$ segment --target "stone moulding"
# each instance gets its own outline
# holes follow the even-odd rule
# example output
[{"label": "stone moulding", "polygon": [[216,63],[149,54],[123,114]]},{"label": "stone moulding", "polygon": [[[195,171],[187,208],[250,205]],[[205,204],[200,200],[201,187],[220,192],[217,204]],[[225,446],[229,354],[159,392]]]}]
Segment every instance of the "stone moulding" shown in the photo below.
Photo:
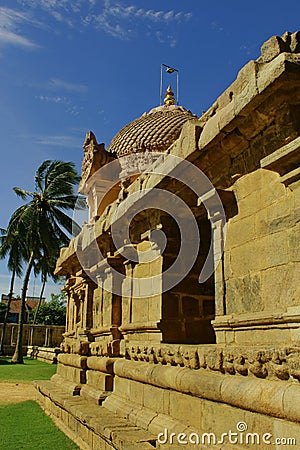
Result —
[{"label": "stone moulding", "polygon": [[87,365],[88,369],[100,371],[106,373],[114,374],[113,373],[113,368],[114,364],[117,359],[115,358],[111,358],[105,357],[101,358],[94,356],[92,356],[87,358]]},{"label": "stone moulding", "polygon": [[64,365],[82,369],[86,369],[87,367],[87,357],[74,354],[59,354],[58,357],[58,362]]},{"label": "stone moulding", "polygon": [[271,312],[249,313],[246,315],[237,315],[239,316],[230,315],[218,317],[214,320],[214,328],[222,328],[251,327],[262,326],[269,325],[267,326],[282,324],[294,324],[295,328],[299,328],[300,318],[300,309],[297,307],[288,308],[286,312],[276,312],[275,314]]},{"label": "stone moulding", "polygon": [[297,384],[300,380],[300,346],[286,346],[278,347],[272,346],[226,347],[182,345],[160,344],[151,344],[146,345],[140,344],[131,344],[126,346],[125,351],[125,358],[134,362],[145,362],[150,363],[149,368],[153,365],[174,366],[196,370],[202,373],[206,373],[218,372],[224,374],[245,376],[271,380],[274,381],[292,381]]},{"label": "stone moulding", "polygon": [[[224,377],[218,373],[210,373],[203,371],[197,371],[188,369],[184,367],[175,367],[158,365],[156,366],[141,362],[137,362],[125,360],[117,360],[114,366],[115,375],[124,378],[152,385],[161,388],[170,389],[205,399],[220,402],[246,410],[265,414],[295,422],[300,422],[300,386],[293,383],[288,383],[280,384],[273,381],[256,379],[231,377],[228,376]],[[108,403],[113,399],[107,398]],[[118,394],[112,394],[113,397]]]},{"label": "stone moulding", "polygon": [[300,137],[298,137],[292,141],[261,160],[261,167],[278,172],[281,176],[280,181],[286,185],[288,185],[300,179],[300,171],[299,167],[300,159]]},{"label": "stone moulding", "polygon": [[155,322],[136,322],[134,323],[122,324],[121,328],[120,326],[120,330],[123,334],[138,333],[142,333],[149,332],[160,333],[161,331],[157,327],[157,323]]}]

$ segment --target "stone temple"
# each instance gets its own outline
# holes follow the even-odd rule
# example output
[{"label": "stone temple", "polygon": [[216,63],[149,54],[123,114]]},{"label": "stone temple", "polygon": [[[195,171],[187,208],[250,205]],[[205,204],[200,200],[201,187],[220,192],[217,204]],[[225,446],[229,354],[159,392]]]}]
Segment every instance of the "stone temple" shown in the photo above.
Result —
[{"label": "stone temple", "polygon": [[272,36],[262,47],[259,58],[246,64],[239,72],[236,79],[200,118],[176,103],[169,87],[163,105],[153,109],[126,126],[114,137],[106,151],[92,132],[87,133],[79,192],[87,197],[89,219],[80,232],[61,253],[55,273],[66,277],[65,291],[68,297],[67,321],[56,373],[50,381],[36,381],[44,409],[82,449],[169,449],[194,448],[235,449],[300,448],[300,285],[299,280],[300,142],[300,33],[286,33],[281,37]]}]

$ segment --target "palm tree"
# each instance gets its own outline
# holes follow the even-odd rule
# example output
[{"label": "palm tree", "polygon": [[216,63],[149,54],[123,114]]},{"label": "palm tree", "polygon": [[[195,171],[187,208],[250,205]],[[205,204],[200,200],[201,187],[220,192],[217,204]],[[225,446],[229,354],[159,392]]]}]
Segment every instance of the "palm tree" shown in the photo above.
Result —
[{"label": "palm tree", "polygon": [[59,254],[58,254],[51,258],[46,255],[42,255],[37,263],[34,268],[35,276],[39,273],[41,274],[41,279],[42,285],[39,297],[39,301],[34,314],[33,322],[33,326],[36,322],[39,310],[43,297],[45,287],[49,276],[55,281],[59,278],[55,276],[54,273],[57,258],[58,258]]},{"label": "palm tree", "polygon": [[9,240],[7,237],[6,229],[0,228],[0,259],[3,259],[8,256],[8,261],[7,265],[10,272],[11,270],[10,290],[9,290],[7,306],[5,313],[3,324],[1,340],[0,347],[0,355],[4,355],[4,345],[6,326],[10,309],[10,305],[13,296],[15,277],[20,277],[22,274],[22,266],[24,258],[24,254],[25,250],[22,245],[22,243],[19,234],[14,234]]},{"label": "palm tree", "polygon": [[46,160],[37,170],[35,177],[35,191],[31,192],[20,188],[14,188],[15,193],[24,200],[30,200],[26,204],[17,209],[13,214],[8,225],[7,234],[16,233],[24,237],[27,250],[27,266],[23,282],[16,348],[12,359],[12,363],[23,363],[22,348],[23,326],[24,321],[26,293],[32,268],[42,255],[46,255],[50,260],[57,255],[61,246],[68,244],[69,238],[66,232],[70,234],[79,232],[80,228],[64,211],[74,209],[75,205],[81,207],[85,207],[85,202],[74,194],[74,186],[80,181],[73,162],[52,161]]}]

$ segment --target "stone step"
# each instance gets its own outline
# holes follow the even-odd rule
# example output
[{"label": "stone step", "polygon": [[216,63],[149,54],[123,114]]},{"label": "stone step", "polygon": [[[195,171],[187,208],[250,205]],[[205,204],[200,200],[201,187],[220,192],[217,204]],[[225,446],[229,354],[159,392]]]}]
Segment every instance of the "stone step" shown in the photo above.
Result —
[{"label": "stone step", "polygon": [[106,450],[110,449],[123,450],[150,450],[156,447],[156,437],[125,419],[101,406],[92,403],[86,399],[77,395],[73,396],[64,390],[62,386],[50,381],[34,381],[34,383],[41,396],[41,400],[42,406],[45,411],[66,434],[83,450]]}]

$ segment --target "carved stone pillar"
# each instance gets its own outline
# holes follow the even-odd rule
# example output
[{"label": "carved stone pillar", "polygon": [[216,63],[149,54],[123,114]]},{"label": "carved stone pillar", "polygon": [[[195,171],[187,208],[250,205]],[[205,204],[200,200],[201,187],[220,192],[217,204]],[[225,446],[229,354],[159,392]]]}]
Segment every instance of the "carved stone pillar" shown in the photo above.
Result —
[{"label": "carved stone pillar", "polygon": [[122,278],[123,265],[122,260],[119,256],[109,256],[96,266],[90,270],[97,279],[98,283],[98,287],[95,292],[92,309],[93,321],[94,325],[91,331],[94,341],[91,346],[91,351],[92,355],[105,356],[119,356],[121,334],[119,328],[121,324],[122,309],[121,304],[121,292],[120,279],[114,276],[114,270],[120,273]]},{"label": "carved stone pillar", "polygon": [[122,315],[122,311],[120,289],[121,289],[120,282],[114,274],[114,270],[123,271],[123,266],[122,259],[118,256],[109,256],[90,271],[97,277],[98,287],[94,293],[92,309],[93,323],[90,333],[93,341],[90,345],[90,351],[91,355],[87,359],[86,385],[82,387],[80,395],[86,398],[90,398],[98,404],[102,402],[113,389],[113,382],[114,376],[113,367],[115,359],[120,355],[120,341],[122,337],[120,330]]},{"label": "carved stone pillar", "polygon": [[122,291],[122,324],[121,329],[125,340],[124,344],[128,345],[138,340],[161,342],[162,336],[161,331],[158,324],[161,318],[162,278],[162,258],[160,250],[154,241],[151,241],[151,231],[149,230],[140,235],[140,242],[134,246],[133,250],[138,252],[139,261],[124,260],[124,264],[126,279],[123,284]]}]

